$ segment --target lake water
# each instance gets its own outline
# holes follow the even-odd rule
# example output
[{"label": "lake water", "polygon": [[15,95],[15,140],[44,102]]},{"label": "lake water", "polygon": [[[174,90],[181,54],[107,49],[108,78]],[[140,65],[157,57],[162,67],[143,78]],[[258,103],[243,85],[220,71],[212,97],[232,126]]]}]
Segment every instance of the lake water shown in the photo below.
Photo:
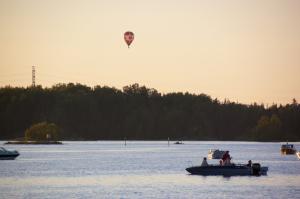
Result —
[{"label": "lake water", "polygon": [[[0,160],[0,199],[20,198],[24,199],[47,198],[67,199],[80,198],[203,198],[300,198],[300,162],[295,155],[284,156],[280,154],[280,143],[236,142],[186,142],[182,145],[169,144],[165,141],[127,141],[126,147],[122,141],[69,142],[64,142],[64,145],[4,145],[2,140],[0,145],[8,149],[17,149],[21,155],[15,160]],[[185,171],[185,167],[199,165],[210,148],[229,149],[235,163],[245,163],[250,159],[254,162],[258,162],[270,168],[267,176],[254,177],[244,176],[235,177],[207,176],[208,177],[190,175]],[[294,143],[299,150],[300,143]],[[217,163],[216,159],[208,163]]]}]

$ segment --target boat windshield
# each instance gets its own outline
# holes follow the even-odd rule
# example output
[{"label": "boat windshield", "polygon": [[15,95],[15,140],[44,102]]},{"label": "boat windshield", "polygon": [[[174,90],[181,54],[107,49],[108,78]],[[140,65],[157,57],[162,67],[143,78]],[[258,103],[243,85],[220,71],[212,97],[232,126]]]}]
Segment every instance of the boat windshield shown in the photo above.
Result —
[{"label": "boat windshield", "polygon": [[293,144],[285,144],[281,146],[283,147],[281,148],[290,148],[290,149],[294,148]]},{"label": "boat windshield", "polygon": [[5,152],[7,151],[5,148],[1,147],[0,146],[0,151]]}]

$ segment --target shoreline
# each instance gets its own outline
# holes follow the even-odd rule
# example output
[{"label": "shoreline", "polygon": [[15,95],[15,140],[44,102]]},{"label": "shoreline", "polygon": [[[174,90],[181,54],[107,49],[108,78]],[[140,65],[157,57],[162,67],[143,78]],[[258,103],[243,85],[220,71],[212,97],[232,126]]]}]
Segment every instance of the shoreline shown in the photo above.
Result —
[{"label": "shoreline", "polygon": [[8,145],[11,144],[25,144],[32,145],[45,144],[58,145],[63,144],[62,142],[58,141],[8,141],[5,143],[3,143],[7,145],[8,143]]}]

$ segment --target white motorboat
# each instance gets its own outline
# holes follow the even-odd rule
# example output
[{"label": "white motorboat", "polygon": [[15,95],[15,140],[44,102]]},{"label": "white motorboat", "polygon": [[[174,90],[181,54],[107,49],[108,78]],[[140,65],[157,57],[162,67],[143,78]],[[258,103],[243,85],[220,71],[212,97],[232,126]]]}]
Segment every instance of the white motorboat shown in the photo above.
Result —
[{"label": "white motorboat", "polygon": [[300,158],[300,152],[299,150],[296,154],[298,158],[299,160]]},{"label": "white motorboat", "polygon": [[6,148],[0,147],[0,160],[14,160],[18,155],[19,157],[19,155],[18,151],[14,150],[12,151],[4,149]]},{"label": "white motorboat", "polygon": [[225,153],[226,151],[221,150],[217,149],[210,149],[208,153],[208,159],[221,159]]},{"label": "white motorboat", "polygon": [[287,143],[282,145],[281,146],[281,153],[285,155],[292,155],[296,153],[296,150],[293,144],[289,144]]}]

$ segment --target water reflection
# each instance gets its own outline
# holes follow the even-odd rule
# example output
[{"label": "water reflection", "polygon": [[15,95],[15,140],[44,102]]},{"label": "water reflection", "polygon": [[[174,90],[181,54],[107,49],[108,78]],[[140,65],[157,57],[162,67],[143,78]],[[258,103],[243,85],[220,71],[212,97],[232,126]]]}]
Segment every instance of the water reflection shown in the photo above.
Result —
[{"label": "water reflection", "polygon": [[296,176],[285,176],[281,175],[269,176],[262,176],[258,177],[254,176],[237,176],[233,177],[211,176],[200,176],[184,174],[168,174],[166,175],[163,174],[159,175],[126,175],[122,176],[118,175],[100,176],[67,177],[38,177],[16,178],[11,177],[1,178],[0,186],[9,186],[14,185],[15,188],[23,186],[51,186],[55,187],[60,186],[95,186],[99,185],[104,186],[119,186],[125,184],[128,186],[138,186],[155,185],[164,184],[183,185],[187,186],[191,185],[204,186],[215,186],[220,185],[224,183],[233,186],[282,186],[280,185],[289,186],[300,186],[300,175]]}]

